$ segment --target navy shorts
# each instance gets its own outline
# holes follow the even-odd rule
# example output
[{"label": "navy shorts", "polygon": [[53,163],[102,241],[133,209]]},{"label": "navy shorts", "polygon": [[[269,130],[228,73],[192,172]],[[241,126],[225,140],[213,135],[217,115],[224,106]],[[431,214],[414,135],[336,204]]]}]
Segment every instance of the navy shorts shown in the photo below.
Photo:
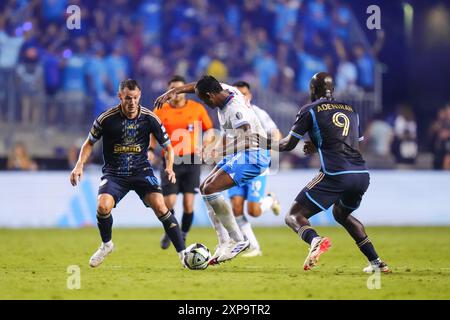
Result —
[{"label": "navy shorts", "polygon": [[192,193],[196,194],[200,184],[201,164],[180,164],[172,166],[176,176],[176,183],[171,183],[168,179],[163,169],[161,172],[161,181],[163,193],[164,196],[181,193]]},{"label": "navy shorts", "polygon": [[106,174],[101,178],[101,182],[99,187],[98,194],[109,194],[115,199],[115,207],[121,200],[129,191],[134,190],[139,196],[144,203],[144,198],[146,194],[155,192],[162,193],[162,189],[158,180],[155,176],[152,170],[149,170],[146,175],[126,176],[121,176]]},{"label": "navy shorts", "polygon": [[356,173],[336,175],[327,175],[321,172],[297,195],[296,200],[297,202],[308,207],[314,213],[326,210],[334,204],[338,204],[352,211],[356,210],[359,206],[363,196],[368,188],[370,181],[370,177],[368,173]]}]

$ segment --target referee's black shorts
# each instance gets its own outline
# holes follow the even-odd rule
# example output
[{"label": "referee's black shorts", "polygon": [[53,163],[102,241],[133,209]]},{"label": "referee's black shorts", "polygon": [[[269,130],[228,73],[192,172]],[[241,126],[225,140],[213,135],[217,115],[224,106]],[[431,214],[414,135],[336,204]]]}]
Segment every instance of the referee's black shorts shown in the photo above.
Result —
[{"label": "referee's black shorts", "polygon": [[174,164],[173,169],[176,175],[176,183],[171,183],[168,179],[163,169],[161,172],[161,182],[162,192],[164,196],[181,193],[198,193],[198,191],[200,184],[201,165],[199,160],[194,161],[193,155],[190,160],[180,164]]}]

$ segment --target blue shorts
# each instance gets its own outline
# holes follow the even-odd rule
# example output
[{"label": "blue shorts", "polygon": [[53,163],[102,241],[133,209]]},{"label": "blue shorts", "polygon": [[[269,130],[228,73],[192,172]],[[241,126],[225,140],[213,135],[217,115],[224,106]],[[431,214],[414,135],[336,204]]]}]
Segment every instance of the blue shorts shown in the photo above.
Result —
[{"label": "blue shorts", "polygon": [[321,172],[297,195],[296,200],[297,202],[304,205],[310,209],[313,213],[317,213],[321,211],[325,211],[334,204],[338,204],[351,211],[356,210],[359,206],[363,196],[368,188],[370,181],[370,177],[368,173],[356,173],[337,175],[334,176],[325,174]]},{"label": "blue shorts", "polygon": [[258,176],[243,186],[235,186],[229,189],[228,190],[228,194],[229,198],[233,198],[235,196],[240,196],[249,202],[260,202],[261,198],[263,198],[265,194],[265,190],[267,177],[266,175],[262,176]]},{"label": "blue shorts", "polygon": [[105,174],[101,179],[100,188],[99,186],[98,194],[109,194],[115,199],[115,207],[120,201],[129,191],[134,190],[145,204],[144,199],[146,194],[155,192],[162,193],[162,189],[158,180],[154,174],[152,170],[145,175],[129,176],[120,176],[109,174]]},{"label": "blue shorts", "polygon": [[270,165],[270,152],[267,150],[258,149],[260,150],[250,150],[242,151],[234,155],[229,155],[225,157],[217,164],[216,168],[224,170],[233,179],[237,186],[243,186],[253,179],[262,174]]}]

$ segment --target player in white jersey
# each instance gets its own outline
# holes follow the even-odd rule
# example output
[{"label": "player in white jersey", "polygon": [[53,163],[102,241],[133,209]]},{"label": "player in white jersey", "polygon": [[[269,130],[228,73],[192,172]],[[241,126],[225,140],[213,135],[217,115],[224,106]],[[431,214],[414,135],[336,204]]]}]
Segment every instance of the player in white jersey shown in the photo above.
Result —
[{"label": "player in white jersey", "polygon": [[198,82],[189,84],[169,90],[155,101],[155,106],[159,107],[166,101],[177,94],[186,93],[194,93],[207,105],[213,109],[218,109],[218,116],[223,134],[219,150],[216,146],[215,151],[224,156],[199,187],[202,194],[219,240],[219,246],[209,262],[212,265],[231,259],[249,247],[250,243],[244,237],[233,215],[230,205],[222,196],[221,192],[235,186],[242,186],[265,171],[270,166],[270,152],[259,145],[259,137],[268,138],[259,119],[251,106],[239,90],[234,87],[219,83],[213,76],[203,76]]},{"label": "player in white jersey", "polygon": [[[250,250],[241,256],[246,257],[252,257],[261,256],[262,252],[258,241],[247,218],[244,214],[244,204],[247,199],[247,213],[253,217],[257,217],[271,208],[275,215],[279,214],[281,210],[279,202],[273,193],[265,194],[268,170],[267,169],[264,173],[242,186],[234,186],[228,190],[228,195],[231,201],[233,212],[237,222],[243,234],[250,242]],[[281,140],[281,133],[276,125],[267,112],[255,105],[251,104],[252,96],[250,89],[250,85],[244,81],[239,81],[233,84],[244,96],[251,105],[262,125],[265,132],[273,140]]]}]

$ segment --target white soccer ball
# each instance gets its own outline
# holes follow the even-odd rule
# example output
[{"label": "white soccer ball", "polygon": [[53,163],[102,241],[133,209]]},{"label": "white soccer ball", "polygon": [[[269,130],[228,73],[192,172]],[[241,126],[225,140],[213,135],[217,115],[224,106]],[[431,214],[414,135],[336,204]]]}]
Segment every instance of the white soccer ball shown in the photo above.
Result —
[{"label": "white soccer ball", "polygon": [[202,270],[208,268],[208,262],[211,257],[211,254],[208,248],[204,245],[200,243],[194,243],[187,247],[185,251],[184,263],[189,269],[194,270]]}]

